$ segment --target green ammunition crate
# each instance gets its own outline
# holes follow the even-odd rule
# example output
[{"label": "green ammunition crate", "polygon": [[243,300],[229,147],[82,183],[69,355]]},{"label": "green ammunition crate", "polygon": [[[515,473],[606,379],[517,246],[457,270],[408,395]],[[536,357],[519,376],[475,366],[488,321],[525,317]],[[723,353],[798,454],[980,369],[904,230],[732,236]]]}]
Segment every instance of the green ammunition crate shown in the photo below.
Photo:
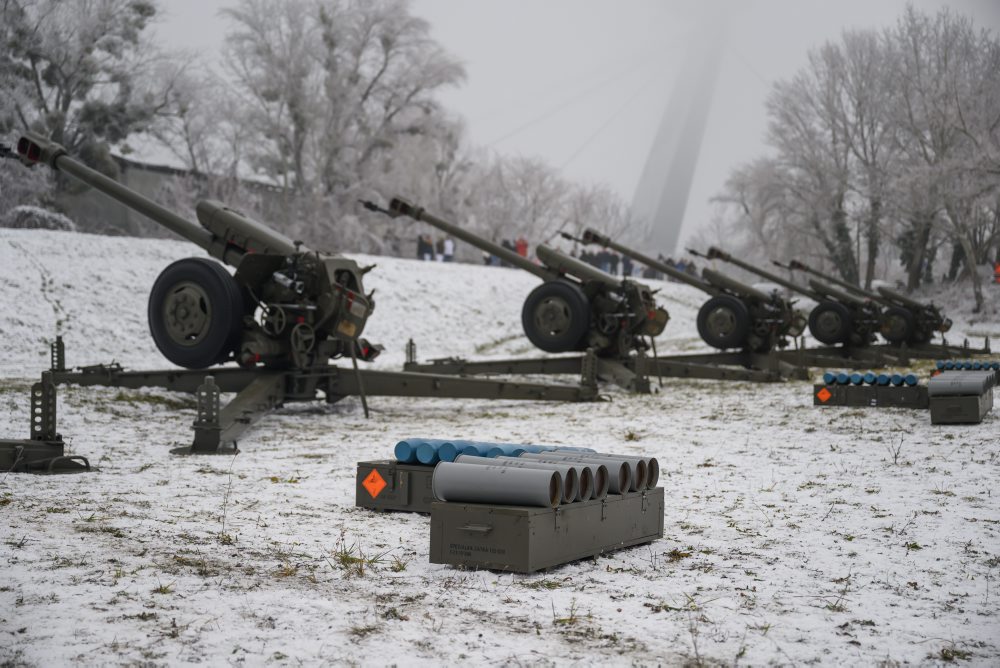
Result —
[{"label": "green ammunition crate", "polygon": [[434,467],[416,464],[403,464],[393,460],[357,462],[356,485],[356,506],[370,509],[429,513],[434,499],[431,488],[431,483]]},{"label": "green ammunition crate", "polygon": [[993,387],[981,395],[933,396],[929,400],[931,419],[932,424],[980,424],[984,417],[993,408]]},{"label": "green ammunition crate", "polygon": [[876,393],[877,407],[894,407],[920,409],[927,409],[929,404],[928,390],[927,386],[919,385],[915,386],[876,386]]},{"label": "green ammunition crate", "polygon": [[892,407],[922,409],[928,409],[928,391],[926,386],[909,386],[833,385],[815,384],[813,388],[813,406]]},{"label": "green ammunition crate", "polygon": [[485,504],[434,502],[431,508],[430,563],[465,567],[529,573],[623,548],[651,542],[663,537],[664,517],[664,494],[662,486],[651,490],[609,496],[605,499],[567,504],[554,508],[507,506]]}]

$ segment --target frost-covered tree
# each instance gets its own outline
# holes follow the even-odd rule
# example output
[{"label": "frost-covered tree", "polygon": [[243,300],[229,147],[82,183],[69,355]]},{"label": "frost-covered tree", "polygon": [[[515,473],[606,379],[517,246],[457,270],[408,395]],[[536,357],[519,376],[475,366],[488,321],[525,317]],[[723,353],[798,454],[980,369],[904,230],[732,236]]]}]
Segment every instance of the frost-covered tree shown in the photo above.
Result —
[{"label": "frost-covered tree", "polygon": [[766,247],[771,239],[791,240],[795,254],[816,254],[846,279],[870,285],[881,259],[886,272],[885,242],[893,243],[910,290],[934,278],[934,261],[941,247],[952,249],[949,276],[970,275],[978,310],[984,302],[976,266],[1000,254],[996,225],[1000,184],[996,177],[1000,143],[1000,40],[995,33],[976,29],[971,20],[945,9],[931,16],[909,7],[893,29],[846,31],[838,42],[825,44],[809,53],[808,65],[789,80],[776,83],[768,101],[770,155],[735,170],[717,200],[724,205],[736,235],[749,247]]},{"label": "frost-covered tree", "polygon": [[0,130],[5,134],[16,128],[29,128],[47,135],[104,172],[115,173],[115,166],[109,155],[108,145],[123,142],[131,134],[146,127],[168,104],[163,91],[169,89],[170,81],[159,81],[155,86],[143,78],[155,53],[147,29],[158,8],[155,0],[5,0],[0,5],[0,76],[5,93],[0,99]]}]

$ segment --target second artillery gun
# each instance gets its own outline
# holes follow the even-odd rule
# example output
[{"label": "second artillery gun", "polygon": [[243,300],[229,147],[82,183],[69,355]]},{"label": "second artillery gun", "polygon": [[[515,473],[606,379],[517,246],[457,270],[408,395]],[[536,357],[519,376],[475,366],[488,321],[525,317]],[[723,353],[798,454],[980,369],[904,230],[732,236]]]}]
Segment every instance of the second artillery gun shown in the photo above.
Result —
[{"label": "second artillery gun", "polygon": [[[212,258],[183,258],[164,269],[152,286],[147,312],[150,331],[158,349],[170,361],[184,369],[127,372],[117,365],[99,365],[72,372],[65,369],[65,352],[60,338],[53,345],[49,383],[127,387],[157,387],[198,394],[198,409],[193,447],[182,451],[209,452],[235,448],[236,440],[256,421],[285,402],[313,400],[322,395],[330,404],[350,395],[360,396],[367,414],[366,395],[561,400],[592,400],[598,395],[592,385],[568,386],[517,383],[362,369],[357,360],[372,361],[382,348],[360,337],[375,305],[371,293],[364,293],[363,276],[373,267],[361,268],[353,259],[316,252],[219,202],[208,200],[198,202],[196,224],[72,158],[62,146],[28,131],[19,139],[15,153],[3,151],[4,157],[15,157],[28,166],[46,165],[140,213],[207,251]],[[338,358],[349,358],[354,369],[345,369],[329,363]],[[236,398],[220,409],[221,392],[236,392]],[[237,362],[237,367],[210,368],[228,362]],[[234,275],[215,259],[236,269]]]},{"label": "second artillery gun", "polygon": [[658,358],[653,339],[663,332],[669,318],[667,311],[656,303],[652,290],[642,282],[615,277],[546,245],[536,247],[537,264],[517,253],[430,213],[400,198],[393,198],[386,209],[371,202],[362,202],[366,208],[394,217],[405,216],[431,225],[541,279],[542,283],[530,292],[523,304],[521,318],[525,336],[539,349],[552,353],[586,352],[584,356],[490,361],[472,361],[450,358],[419,365],[411,353],[406,370],[464,374],[493,373],[576,373],[592,364],[598,376],[608,379],[629,390],[648,393],[650,375],[743,380],[777,380],[777,375],[750,370],[718,369],[696,363],[684,363]]}]

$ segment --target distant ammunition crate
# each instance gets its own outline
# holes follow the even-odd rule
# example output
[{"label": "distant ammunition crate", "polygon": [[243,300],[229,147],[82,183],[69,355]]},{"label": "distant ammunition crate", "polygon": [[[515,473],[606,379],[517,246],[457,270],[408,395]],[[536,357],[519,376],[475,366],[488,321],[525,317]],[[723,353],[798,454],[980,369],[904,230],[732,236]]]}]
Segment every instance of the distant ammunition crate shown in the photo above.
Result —
[{"label": "distant ammunition crate", "polygon": [[431,489],[431,483],[434,467],[416,464],[403,464],[393,460],[357,462],[356,487],[356,506],[376,510],[430,513],[434,499]]},{"label": "distant ammunition crate", "polygon": [[593,500],[547,508],[462,503],[434,502],[431,509],[430,562],[473,568],[529,573],[623,548],[651,542],[663,537],[664,515],[664,494],[662,486],[651,490],[609,496],[603,500]]},{"label": "distant ammunition crate", "polygon": [[892,407],[918,409],[928,409],[928,387],[919,385],[915,386],[833,385],[815,384],[813,388],[813,406],[881,407]]},{"label": "distant ammunition crate", "polygon": [[932,396],[929,401],[932,424],[980,424],[984,417],[993,408],[993,388],[989,388],[985,393],[978,395]]}]

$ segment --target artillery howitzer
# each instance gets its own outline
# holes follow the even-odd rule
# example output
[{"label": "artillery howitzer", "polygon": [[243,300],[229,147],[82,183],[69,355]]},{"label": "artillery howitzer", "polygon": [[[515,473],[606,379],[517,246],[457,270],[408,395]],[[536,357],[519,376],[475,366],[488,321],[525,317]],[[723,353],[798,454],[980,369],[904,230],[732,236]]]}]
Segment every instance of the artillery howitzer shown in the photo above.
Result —
[{"label": "artillery howitzer", "polygon": [[[361,268],[354,260],[313,251],[218,202],[207,200],[197,203],[198,224],[184,218],[69,156],[64,148],[36,134],[24,133],[16,147],[17,158],[27,165],[44,164],[99,191],[206,250],[210,256],[236,269],[232,276],[220,263],[204,258],[182,259],[168,266],[154,282],[148,304],[149,328],[157,347],[168,360],[187,370],[126,372],[116,365],[88,367],[79,372],[67,372],[61,338],[53,344],[51,382],[138,388],[152,386],[199,394],[193,452],[215,452],[222,446],[235,448],[236,439],[264,414],[288,401],[313,401],[320,392],[330,404],[350,395],[360,395],[367,415],[366,395],[568,400],[595,399],[595,388],[496,382],[359,369],[357,360],[370,361],[383,349],[360,337],[375,305],[371,293],[364,293],[362,276],[373,267]],[[354,372],[329,364],[331,359],[351,358]],[[219,392],[239,393],[223,410],[219,409]],[[230,361],[238,362],[238,368],[205,369]]]},{"label": "artillery howitzer", "polygon": [[703,269],[700,278],[623,245],[588,227],[580,238],[562,232],[565,238],[585,244],[599,245],[619,252],[678,281],[696,288],[708,294],[709,298],[700,308],[697,317],[698,333],[709,346],[726,351],[735,349],[739,352],[710,355],[693,355],[671,356],[670,360],[723,364],[740,364],[746,367],[778,371],[785,375],[805,376],[805,371],[791,356],[778,354],[789,345],[790,340],[799,337],[806,326],[806,319],[789,301],[774,293],[766,293],[709,268]]},{"label": "artillery howitzer", "polygon": [[711,247],[704,254],[688,249],[693,255],[710,260],[722,260],[755,274],[762,278],[815,301],[817,305],[810,311],[808,322],[809,329],[813,337],[830,348],[812,351],[821,353],[842,354],[858,361],[881,362],[882,351],[871,349],[882,321],[882,311],[877,304],[868,299],[856,296],[816,280],[809,280],[809,286],[805,287],[743,261],[716,247]]},{"label": "artillery howitzer", "polygon": [[905,349],[907,353],[928,357],[947,355],[960,355],[985,354],[990,352],[989,339],[985,341],[985,348],[979,350],[970,348],[967,340],[962,346],[949,346],[946,341],[938,345],[931,343],[935,333],[944,334],[950,330],[953,321],[943,315],[937,306],[919,302],[886,287],[879,287],[876,292],[867,290],[831,275],[823,273],[796,260],[792,260],[786,264],[774,261],[775,265],[788,270],[804,272],[835,284],[871,303],[881,305],[878,331],[888,343],[890,348]]},{"label": "artillery howitzer", "polygon": [[[588,352],[584,358],[573,357],[475,362],[457,359],[436,360],[429,364],[418,364],[411,354],[406,370],[465,374],[488,373],[573,373],[594,364],[598,376],[612,379],[626,389],[643,392],[649,391],[648,375],[760,380],[772,379],[766,375],[750,372],[720,371],[697,364],[686,365],[658,359],[653,339],[662,332],[669,318],[667,311],[656,303],[649,287],[637,281],[620,279],[545,245],[536,247],[537,264],[515,252],[434,215],[399,198],[394,198],[387,209],[370,202],[362,202],[366,208],[394,217],[406,216],[439,229],[541,279],[543,283],[529,293],[522,308],[522,324],[526,337],[539,349],[550,353]],[[651,351],[653,359],[646,359]]]}]

